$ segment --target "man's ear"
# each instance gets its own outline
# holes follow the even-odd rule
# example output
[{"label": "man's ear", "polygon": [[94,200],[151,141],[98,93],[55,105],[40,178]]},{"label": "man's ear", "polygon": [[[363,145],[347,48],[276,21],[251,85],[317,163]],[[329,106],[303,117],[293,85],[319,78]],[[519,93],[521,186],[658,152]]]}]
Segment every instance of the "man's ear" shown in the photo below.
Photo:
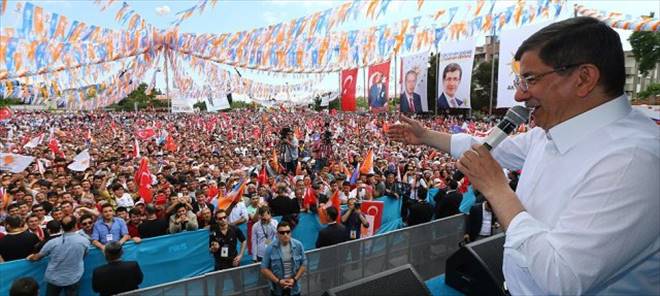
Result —
[{"label": "man's ear", "polygon": [[600,75],[600,71],[595,65],[591,64],[585,64],[578,67],[577,72],[576,89],[578,97],[585,97],[592,92],[597,85],[599,81]]}]

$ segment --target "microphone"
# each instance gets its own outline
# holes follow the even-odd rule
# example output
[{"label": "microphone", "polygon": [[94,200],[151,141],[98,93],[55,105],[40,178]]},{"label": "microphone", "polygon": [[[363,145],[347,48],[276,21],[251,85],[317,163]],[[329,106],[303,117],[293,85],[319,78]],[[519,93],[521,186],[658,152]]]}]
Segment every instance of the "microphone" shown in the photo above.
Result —
[{"label": "microphone", "polygon": [[[524,106],[516,105],[508,110],[504,117],[495,128],[493,128],[485,140],[482,145],[490,151],[498,145],[510,134],[514,132],[519,125],[527,121],[530,115],[530,110]],[[457,181],[461,180],[464,176],[462,172],[457,171],[453,178]]]}]

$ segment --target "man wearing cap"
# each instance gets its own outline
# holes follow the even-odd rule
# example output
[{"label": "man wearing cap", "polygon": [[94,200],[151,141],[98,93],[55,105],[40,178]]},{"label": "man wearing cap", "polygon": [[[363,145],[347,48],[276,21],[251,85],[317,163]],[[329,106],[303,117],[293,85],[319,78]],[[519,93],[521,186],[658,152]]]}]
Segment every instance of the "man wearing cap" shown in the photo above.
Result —
[{"label": "man wearing cap", "polygon": [[117,294],[138,289],[143,280],[143,274],[139,265],[136,261],[122,261],[121,257],[123,253],[122,245],[115,241],[107,244],[104,251],[105,258],[108,263],[95,269],[92,276],[92,289],[102,296]]}]

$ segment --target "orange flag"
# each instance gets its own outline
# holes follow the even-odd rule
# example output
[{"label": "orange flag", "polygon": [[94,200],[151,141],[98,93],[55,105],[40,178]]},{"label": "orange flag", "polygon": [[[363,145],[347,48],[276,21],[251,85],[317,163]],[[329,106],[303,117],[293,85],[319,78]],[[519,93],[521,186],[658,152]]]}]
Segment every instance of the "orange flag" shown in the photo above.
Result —
[{"label": "orange flag", "polygon": [[373,173],[373,151],[370,149],[367,154],[360,168],[360,173],[362,174],[366,174]]}]

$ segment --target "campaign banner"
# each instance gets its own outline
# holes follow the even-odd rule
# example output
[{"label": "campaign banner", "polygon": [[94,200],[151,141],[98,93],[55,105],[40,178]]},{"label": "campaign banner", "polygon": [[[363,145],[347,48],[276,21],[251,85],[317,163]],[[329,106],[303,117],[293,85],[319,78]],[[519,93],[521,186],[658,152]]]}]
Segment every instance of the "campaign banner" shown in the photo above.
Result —
[{"label": "campaign banner", "polygon": [[399,110],[403,113],[419,113],[428,111],[427,92],[427,73],[429,54],[428,52],[422,52],[417,54],[404,57],[402,57],[401,74],[401,88]]},{"label": "campaign banner", "polygon": [[471,74],[473,66],[476,40],[471,38],[457,42],[444,43],[440,45],[439,53],[438,80],[438,96],[436,99],[436,109],[441,110],[452,108],[458,108],[467,109],[471,108],[470,99]]},{"label": "campaign banner", "polygon": [[172,98],[171,105],[171,112],[174,113],[190,113],[194,112],[194,110],[192,102],[197,101],[193,99],[181,98]]},{"label": "campaign banner", "polygon": [[220,110],[224,110],[229,109],[231,108],[228,100],[226,96],[227,95],[221,95],[221,96],[213,98],[208,96],[205,100],[206,105],[208,113],[209,112],[216,112]]},{"label": "campaign banner", "polygon": [[390,61],[375,65],[369,67],[368,72],[368,101],[370,109],[375,112],[387,111],[389,82],[390,68]]},{"label": "campaign banner", "polygon": [[343,111],[356,111],[356,90],[358,70],[359,69],[355,68],[341,71],[341,106]]},{"label": "campaign banner", "polygon": [[517,105],[523,105],[514,100],[515,90],[513,83],[515,75],[520,69],[515,69],[514,56],[518,48],[522,43],[526,39],[539,30],[550,23],[544,23],[528,25],[516,29],[504,30],[500,33],[500,51],[498,67],[498,78],[497,101],[496,108],[508,108]]},{"label": "campaign banner", "polygon": [[369,227],[362,227],[361,232],[361,237],[367,237],[372,236],[377,233],[381,225],[382,221],[384,205],[384,201],[362,201],[360,209],[369,223]]}]

